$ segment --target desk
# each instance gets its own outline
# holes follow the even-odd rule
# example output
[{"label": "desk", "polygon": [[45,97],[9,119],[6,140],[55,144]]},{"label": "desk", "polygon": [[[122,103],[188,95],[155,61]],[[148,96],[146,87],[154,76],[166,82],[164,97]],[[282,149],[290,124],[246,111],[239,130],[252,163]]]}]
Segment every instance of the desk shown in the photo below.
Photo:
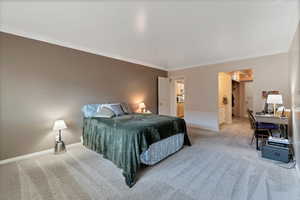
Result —
[{"label": "desk", "polygon": [[289,118],[287,117],[282,117],[271,115],[265,115],[257,114],[256,116],[255,114],[255,119],[256,117],[257,122],[270,123],[278,124],[287,125],[289,124]]},{"label": "desk", "polygon": [[284,132],[285,136],[283,137],[288,138],[288,132],[289,118],[287,117],[282,117],[271,115],[265,114],[267,115],[261,114],[257,114],[256,113],[255,118],[257,122],[267,123],[271,123],[275,124],[284,125],[285,129],[285,134]]}]

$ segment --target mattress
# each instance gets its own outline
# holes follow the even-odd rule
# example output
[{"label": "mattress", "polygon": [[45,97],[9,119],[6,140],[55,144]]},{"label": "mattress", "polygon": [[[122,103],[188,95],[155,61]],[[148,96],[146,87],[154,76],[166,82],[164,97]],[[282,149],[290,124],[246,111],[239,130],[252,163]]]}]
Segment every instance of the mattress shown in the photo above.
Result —
[{"label": "mattress", "polygon": [[181,133],[169,137],[157,142],[150,145],[149,148],[140,155],[140,159],[143,164],[149,165],[153,165],[176,152],[182,148],[184,143],[184,135],[185,134]]}]

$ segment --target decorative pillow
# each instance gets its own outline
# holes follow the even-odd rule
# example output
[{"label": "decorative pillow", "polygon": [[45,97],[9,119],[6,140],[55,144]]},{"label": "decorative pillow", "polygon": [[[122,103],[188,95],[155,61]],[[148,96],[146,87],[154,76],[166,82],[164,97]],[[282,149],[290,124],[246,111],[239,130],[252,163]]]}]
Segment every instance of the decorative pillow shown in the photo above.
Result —
[{"label": "decorative pillow", "polygon": [[132,112],[130,108],[127,103],[123,103],[125,102],[121,103],[121,105],[122,109],[125,114],[132,114]]},{"label": "decorative pillow", "polygon": [[84,105],[82,109],[82,110],[84,117],[91,117],[96,113],[98,112],[100,107],[101,107],[101,104],[86,104],[88,105]]},{"label": "decorative pillow", "polygon": [[106,107],[101,107],[100,110],[92,117],[98,117],[107,118],[111,118],[115,116],[114,112],[108,108]]},{"label": "decorative pillow", "polygon": [[104,104],[103,107],[105,107],[111,110],[115,115],[115,116],[119,116],[124,115],[124,113],[122,109],[121,104]]}]

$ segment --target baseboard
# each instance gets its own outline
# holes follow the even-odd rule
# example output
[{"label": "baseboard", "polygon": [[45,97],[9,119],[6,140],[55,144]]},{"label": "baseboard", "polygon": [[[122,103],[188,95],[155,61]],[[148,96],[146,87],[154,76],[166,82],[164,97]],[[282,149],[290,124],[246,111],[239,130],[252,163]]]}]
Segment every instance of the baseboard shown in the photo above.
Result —
[{"label": "baseboard", "polygon": [[192,124],[187,123],[187,128],[191,129],[196,130],[197,133],[197,129],[199,131],[205,131],[214,132],[218,132],[219,130],[214,129],[216,128],[208,127],[204,127]]},{"label": "baseboard", "polygon": [[[52,148],[50,149],[49,149],[41,151],[28,154],[27,154],[20,156],[15,157],[3,160],[0,160],[0,165],[6,164],[9,163],[18,161],[30,158],[35,156],[42,155],[50,153],[53,153],[54,149]],[[67,147],[78,146],[76,145],[81,145],[80,141],[79,143],[77,143],[66,145]]]}]

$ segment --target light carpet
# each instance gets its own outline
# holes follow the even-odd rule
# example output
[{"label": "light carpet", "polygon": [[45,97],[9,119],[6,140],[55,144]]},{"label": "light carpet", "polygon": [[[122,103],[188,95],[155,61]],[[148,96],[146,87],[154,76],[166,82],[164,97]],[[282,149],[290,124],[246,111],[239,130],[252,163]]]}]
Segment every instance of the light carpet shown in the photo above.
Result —
[{"label": "light carpet", "polygon": [[86,200],[93,199],[97,200],[108,199],[145,200],[149,199],[162,200],[234,200],[275,200],[284,199],[293,200],[300,199],[300,182],[295,169],[287,169],[280,167],[278,163],[260,158],[260,153],[255,150],[255,146],[249,144],[251,137],[251,131],[247,121],[237,121],[232,125],[223,127],[221,132],[197,131],[193,130],[189,131],[193,147],[185,147],[178,152],[154,166],[145,168],[140,171],[136,185],[132,188],[127,188],[120,170],[109,161],[80,145],[69,148],[67,153],[59,155],[48,154],[0,166],[0,200],[50,200],[54,199],[65,200]]}]

